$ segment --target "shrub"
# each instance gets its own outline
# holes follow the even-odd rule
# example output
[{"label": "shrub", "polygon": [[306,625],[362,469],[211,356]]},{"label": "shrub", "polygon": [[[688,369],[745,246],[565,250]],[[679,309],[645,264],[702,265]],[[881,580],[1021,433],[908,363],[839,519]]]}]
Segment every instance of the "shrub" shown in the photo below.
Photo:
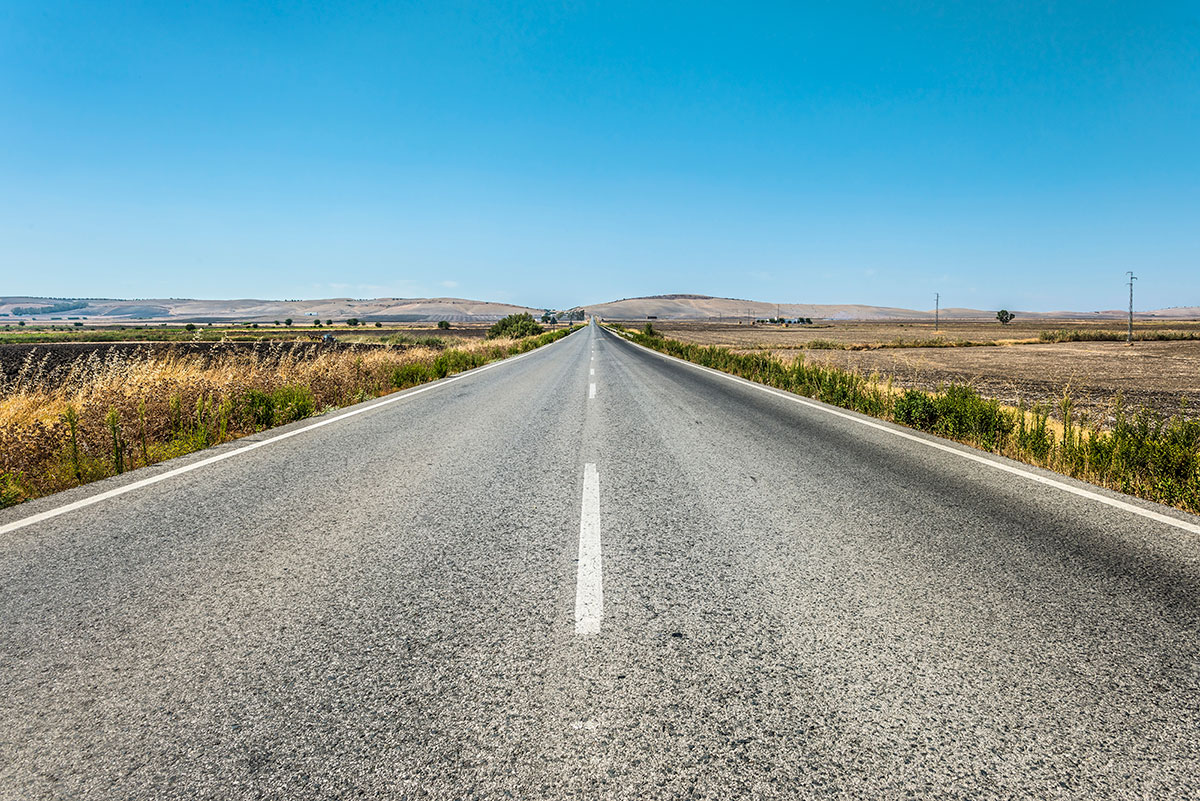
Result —
[{"label": "shrub", "polygon": [[896,399],[893,408],[893,417],[896,422],[916,428],[930,431],[937,422],[938,414],[937,406],[927,393],[909,389]]},{"label": "shrub", "polygon": [[451,328],[451,324],[447,320],[442,320],[437,323],[437,328],[443,330],[448,330]]},{"label": "shrub", "polygon": [[425,363],[415,362],[401,365],[391,372],[391,382],[394,387],[402,389],[417,385],[429,380],[430,374],[429,367]]},{"label": "shrub", "polygon": [[507,337],[512,338],[521,338],[540,334],[544,331],[529,313],[507,315],[488,329],[487,338]]}]

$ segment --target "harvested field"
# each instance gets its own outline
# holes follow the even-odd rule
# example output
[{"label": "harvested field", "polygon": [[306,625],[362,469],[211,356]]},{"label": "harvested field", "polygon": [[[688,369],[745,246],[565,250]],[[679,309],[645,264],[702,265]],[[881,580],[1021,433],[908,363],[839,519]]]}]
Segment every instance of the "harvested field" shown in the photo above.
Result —
[{"label": "harvested field", "polygon": [[[814,341],[824,341],[828,346],[865,349],[891,347],[911,347],[938,341],[942,346],[1019,344],[1037,343],[1044,333],[1067,329],[1098,335],[1105,332],[1123,337],[1125,330],[1124,322],[1109,320],[1082,323],[1071,320],[1017,320],[1006,326],[993,322],[942,322],[936,331],[932,322],[926,323],[862,321],[844,322],[819,322],[813,325],[740,325],[727,323],[652,321],[655,329],[668,336],[685,341],[741,349],[783,349],[804,348]],[[1134,333],[1142,336],[1175,335],[1200,337],[1200,321],[1143,322],[1135,320]],[[646,321],[625,322],[628,327],[640,328]]]},{"label": "harvested field", "polygon": [[[966,383],[1005,403],[1056,403],[1068,389],[1080,412],[1096,420],[1106,420],[1115,396],[1120,393],[1129,409],[1148,408],[1165,415],[1178,414],[1185,398],[1190,418],[1200,406],[1200,340],[1123,342],[1036,342],[1041,332],[1064,328],[1103,331],[1121,330],[1113,324],[1084,326],[1069,323],[1036,321],[1023,326],[956,322],[940,328],[948,341],[993,342],[996,346],[950,347],[883,347],[898,340],[927,340],[933,338],[932,326],[917,324],[852,323],[796,328],[665,323],[658,327],[665,335],[685,341],[730,347],[740,352],[768,352],[785,359],[801,357],[868,374],[891,377],[895,386],[933,390],[948,383]],[[1200,323],[1147,324],[1138,323],[1134,332],[1200,334]],[[809,347],[815,338],[861,348]]]}]

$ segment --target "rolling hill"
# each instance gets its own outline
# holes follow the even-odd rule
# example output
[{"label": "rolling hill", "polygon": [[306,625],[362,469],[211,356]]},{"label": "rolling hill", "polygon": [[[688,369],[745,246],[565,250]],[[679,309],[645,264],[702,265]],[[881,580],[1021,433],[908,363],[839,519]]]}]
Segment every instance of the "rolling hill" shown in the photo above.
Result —
[{"label": "rolling hill", "polygon": [[[671,294],[625,299],[586,306],[586,312],[608,319],[643,320],[649,318],[668,319],[741,320],[777,317],[807,317],[826,320],[927,320],[933,317],[934,309],[921,310],[853,304],[824,304],[780,303],[716,297],[694,294]],[[1086,312],[1070,311],[1033,312],[1013,309],[1022,318],[1061,319],[1122,319],[1127,313],[1124,309]],[[1191,306],[1134,313],[1140,319],[1200,319],[1200,307]],[[939,315],[945,320],[994,320],[996,309],[942,308]]]},{"label": "rolling hill", "polygon": [[[0,315],[8,315],[7,320],[19,319],[47,321],[53,318],[85,320],[94,323],[132,321],[261,322],[292,318],[299,322],[306,318],[343,320],[354,317],[367,321],[414,322],[446,320],[454,322],[490,322],[513,313],[529,312],[541,315],[541,311],[516,305],[454,298],[405,298],[286,300],[237,299],[233,300],[177,299],[74,299],[27,297],[0,297]],[[39,313],[29,313],[30,309],[47,309]],[[64,308],[81,304],[82,308]]]}]

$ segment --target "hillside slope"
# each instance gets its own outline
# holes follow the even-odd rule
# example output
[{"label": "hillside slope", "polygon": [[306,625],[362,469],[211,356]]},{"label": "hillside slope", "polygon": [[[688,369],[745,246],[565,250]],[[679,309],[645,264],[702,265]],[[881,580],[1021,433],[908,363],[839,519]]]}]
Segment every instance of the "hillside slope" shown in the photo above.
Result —
[{"label": "hillside slope", "polygon": [[483,322],[496,320],[513,313],[542,311],[510,304],[454,298],[387,298],[361,299],[341,298],[285,301],[250,299],[218,300],[192,299],[79,299],[87,304],[82,308],[16,316],[15,310],[35,308],[53,308],[55,304],[68,305],[73,300],[30,297],[0,297],[0,315],[9,315],[9,319],[46,321],[52,317],[84,319],[93,322],[132,320],[157,321],[230,321],[259,322],[290,318],[300,321],[306,318],[315,318],[344,320],[351,317],[367,320],[396,321],[428,321]]},{"label": "hillside slope", "polygon": [[[777,303],[687,294],[674,294],[623,299],[584,307],[588,313],[608,319],[642,320],[651,317],[661,319],[756,319],[780,316],[791,318],[800,317],[829,320],[927,320],[933,317],[934,309],[921,310],[853,304],[827,304]],[[1021,318],[1066,319],[1122,319],[1127,313],[1121,310],[1111,310],[1087,312],[1069,311],[1034,312],[1014,310]],[[1135,316],[1142,319],[1200,319],[1200,307],[1178,307],[1147,312],[1137,312]],[[951,307],[939,310],[943,320],[993,320],[997,310],[989,310]]]}]

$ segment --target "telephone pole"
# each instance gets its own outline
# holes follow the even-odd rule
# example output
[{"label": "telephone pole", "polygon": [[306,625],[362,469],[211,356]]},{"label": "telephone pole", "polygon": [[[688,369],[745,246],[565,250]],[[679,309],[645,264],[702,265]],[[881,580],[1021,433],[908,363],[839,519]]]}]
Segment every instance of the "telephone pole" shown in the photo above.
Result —
[{"label": "telephone pole", "polygon": [[1127,336],[1127,344],[1132,344],[1133,303],[1134,281],[1138,279],[1131,270],[1126,272],[1129,277],[1128,283],[1129,287],[1129,310]]},{"label": "telephone pole", "polygon": [[939,325],[940,303],[940,293],[935,292],[935,332],[937,332]]}]

